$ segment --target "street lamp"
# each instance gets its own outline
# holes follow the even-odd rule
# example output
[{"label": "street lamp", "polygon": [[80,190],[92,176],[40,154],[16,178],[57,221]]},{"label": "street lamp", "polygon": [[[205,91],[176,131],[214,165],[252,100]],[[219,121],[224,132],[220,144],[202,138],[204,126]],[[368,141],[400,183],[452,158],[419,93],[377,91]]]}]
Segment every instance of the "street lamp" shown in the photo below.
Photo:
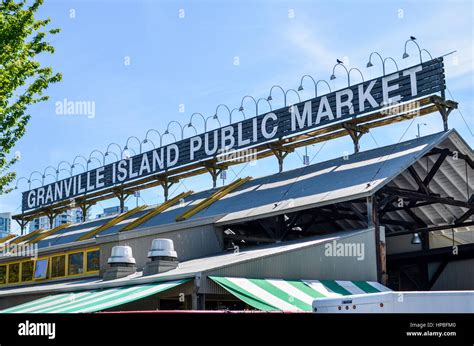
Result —
[{"label": "street lamp", "polygon": [[349,75],[350,77],[350,73],[353,71],[355,71],[359,72],[360,76],[361,74],[362,82],[364,82],[364,77],[361,71],[357,68],[352,68],[350,69],[349,70]]},{"label": "street lamp", "polygon": [[90,153],[89,158],[89,160],[93,158],[96,158],[92,156],[93,154],[97,152],[98,153],[102,156],[102,164],[105,165],[105,154],[103,153],[99,150],[94,150]]},{"label": "street lamp", "polygon": [[269,105],[270,111],[272,111],[272,106],[270,102],[265,98],[260,98],[257,100],[257,104],[261,103],[260,102],[260,101],[264,101],[265,102]]},{"label": "street lamp", "polygon": [[374,66],[371,61],[371,59],[374,54],[378,56],[382,62],[383,74],[385,77],[385,65],[384,60],[380,54],[377,52],[375,51],[370,54],[368,63],[367,63],[366,67],[369,68],[373,66]]},{"label": "street lamp", "polygon": [[326,80],[321,80],[315,81],[313,77],[309,75],[304,75],[301,79],[300,84],[297,90],[299,91],[303,91],[304,90],[303,83],[304,78],[306,77],[310,78],[313,82],[315,90],[315,96],[316,98],[318,94],[317,92],[317,88],[319,83],[325,83],[329,89],[329,92],[331,92],[331,88],[329,84]]},{"label": "street lamp", "polygon": [[[181,141],[184,137],[184,127],[178,122],[174,120],[173,120],[168,123],[165,133],[164,131],[164,134],[172,134],[169,131],[169,126],[174,123],[178,125],[181,130]],[[176,137],[174,137],[175,139],[176,142]]]},{"label": "street lamp", "polygon": [[[104,156],[108,156],[110,152],[111,153],[114,153],[118,161],[123,157],[123,152],[122,148],[119,144],[115,143],[110,143],[107,147],[106,151]],[[119,148],[120,155],[120,159],[119,160],[119,156],[115,153],[110,151],[110,147],[112,146],[115,146]]]},{"label": "street lamp", "polygon": [[350,75],[348,70],[344,65],[342,62],[338,62],[338,63],[334,65],[332,73],[330,77],[330,80],[332,80],[336,79],[335,72],[335,70],[337,66],[341,66],[345,70],[347,74],[347,78],[348,86],[350,86]]},{"label": "street lamp", "polygon": [[409,56],[409,54],[407,52],[407,45],[409,42],[413,42],[416,46],[418,49],[419,53],[420,63],[422,63],[422,51],[420,47],[416,41],[415,42],[416,38],[412,36],[405,42],[404,48],[404,52],[402,56],[402,59],[408,58]]},{"label": "street lamp", "polygon": [[74,158],[72,166],[73,168],[74,166],[77,162],[76,161],[78,158],[83,159],[86,164],[86,168],[87,167],[85,170],[87,171],[88,169],[89,160],[83,156],[82,155],[78,155]]},{"label": "street lamp", "polygon": [[66,163],[68,166],[69,164],[70,174],[72,177],[72,165],[67,161],[63,161],[65,160],[61,161],[58,164],[56,172],[57,171],[58,174],[60,170],[61,172],[61,168],[60,167],[62,163]]},{"label": "street lamp", "polygon": [[202,113],[196,112],[191,115],[190,120],[187,126],[189,127],[193,127],[193,123],[192,123],[194,115],[198,115],[203,119],[204,127],[204,132],[207,132],[206,124],[206,120],[205,116]]},{"label": "street lamp", "polygon": [[217,117],[218,115],[218,111],[220,107],[224,107],[227,111],[229,115],[229,124],[233,123],[232,122],[232,112],[228,106],[224,104],[219,104],[216,108],[215,113],[214,111],[214,116]]},{"label": "street lamp", "polygon": [[284,100],[284,104],[285,108],[287,104],[286,97],[287,95],[284,89],[279,85],[273,85],[270,90],[269,95],[267,98],[267,101],[271,101],[273,100],[272,96],[272,92],[274,88],[277,88],[281,90],[283,94]]},{"label": "street lamp", "polygon": [[28,184],[29,183],[30,184],[31,183],[30,180],[25,177],[21,177],[17,179],[15,185],[14,189],[18,189],[18,186],[21,180],[26,180]]},{"label": "street lamp", "polygon": [[143,141],[147,141],[144,143],[147,143],[149,139],[148,136],[151,132],[155,132],[159,136],[160,140],[160,148],[162,145],[162,137],[161,133],[154,129],[151,129],[146,132],[145,140]]},{"label": "street lamp", "polygon": [[135,136],[131,136],[127,138],[126,143],[124,149],[125,150],[123,151],[131,149],[128,146],[129,141],[130,139],[134,139],[138,142],[139,146],[140,153],[142,152],[141,143],[140,139]]},{"label": "street lamp", "polygon": [[421,137],[421,133],[420,128],[422,126],[427,126],[427,124],[425,123],[418,123],[417,125],[417,129],[418,135],[417,133],[417,138],[420,138]]},{"label": "street lamp", "polygon": [[207,130],[207,123],[209,120],[210,119],[216,120],[218,122],[219,126],[220,127],[221,127],[221,123],[216,113],[215,115],[207,117],[205,120],[205,127]]},{"label": "street lamp", "polygon": [[253,100],[255,104],[256,110],[256,115],[257,117],[259,113],[258,112],[258,103],[255,99],[255,98],[249,95],[247,95],[243,97],[241,101],[241,105],[240,106],[239,111],[244,111],[243,103],[246,98],[249,98]]},{"label": "street lamp", "polygon": [[[295,93],[296,94],[298,98],[298,102],[301,102],[301,98],[298,92],[294,89],[289,89],[285,92],[286,98],[285,96],[286,101],[288,97],[288,94],[290,91]],[[285,105],[286,107],[286,104]]]}]

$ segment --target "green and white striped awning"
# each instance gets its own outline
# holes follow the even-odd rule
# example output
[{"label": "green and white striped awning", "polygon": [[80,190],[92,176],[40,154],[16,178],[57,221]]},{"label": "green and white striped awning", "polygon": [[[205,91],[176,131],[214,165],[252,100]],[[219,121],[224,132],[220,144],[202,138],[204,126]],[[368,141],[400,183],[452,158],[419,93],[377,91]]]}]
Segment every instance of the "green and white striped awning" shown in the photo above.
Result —
[{"label": "green and white striped awning", "polygon": [[316,298],[334,297],[357,294],[365,294],[376,293],[390,290],[386,287],[376,282],[356,281],[316,280],[294,280],[272,279],[257,279],[226,277],[218,277],[210,276],[210,278],[229,292],[244,302],[257,309],[265,311],[312,311],[312,302]]},{"label": "green and white striped awning", "polygon": [[72,293],[65,293],[52,295],[13,307],[0,311],[0,313],[79,313],[96,312],[144,298],[149,296],[172,288],[182,284],[190,280],[177,280],[177,281],[120,287],[107,289]]}]

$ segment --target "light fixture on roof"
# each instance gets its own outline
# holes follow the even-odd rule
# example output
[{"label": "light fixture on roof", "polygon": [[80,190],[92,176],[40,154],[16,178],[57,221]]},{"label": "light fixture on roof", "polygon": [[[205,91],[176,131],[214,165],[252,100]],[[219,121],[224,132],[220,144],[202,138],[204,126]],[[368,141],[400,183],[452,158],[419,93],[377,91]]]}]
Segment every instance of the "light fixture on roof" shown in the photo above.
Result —
[{"label": "light fixture on roof", "polygon": [[151,247],[148,253],[148,257],[150,261],[146,263],[144,270],[143,275],[147,276],[164,272],[177,268],[179,264],[177,253],[174,249],[174,245],[173,240],[169,239],[159,239],[153,239]]},{"label": "light fixture on roof", "polygon": [[422,241],[420,237],[419,233],[414,233],[412,237],[411,244],[415,245],[423,243],[422,242]]}]

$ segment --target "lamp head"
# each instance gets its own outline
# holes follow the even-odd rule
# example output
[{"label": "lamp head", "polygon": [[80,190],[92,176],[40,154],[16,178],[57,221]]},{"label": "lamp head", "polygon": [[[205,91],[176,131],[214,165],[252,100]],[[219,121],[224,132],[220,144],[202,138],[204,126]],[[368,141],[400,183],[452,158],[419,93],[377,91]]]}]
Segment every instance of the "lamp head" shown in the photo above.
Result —
[{"label": "lamp head", "polygon": [[298,87],[298,91],[303,91],[304,90],[303,85],[301,85]]},{"label": "lamp head", "polygon": [[404,59],[409,57],[409,54],[406,52],[405,51],[402,57]]},{"label": "lamp head", "polygon": [[333,73],[330,77],[330,80],[332,80],[336,79],[336,77]]},{"label": "lamp head", "polygon": [[421,238],[420,239],[419,233],[414,233],[412,237],[411,244],[417,245],[415,244],[420,244],[422,243]]},{"label": "lamp head", "polygon": [[366,66],[368,68],[372,67],[373,65],[370,60],[369,61]]}]

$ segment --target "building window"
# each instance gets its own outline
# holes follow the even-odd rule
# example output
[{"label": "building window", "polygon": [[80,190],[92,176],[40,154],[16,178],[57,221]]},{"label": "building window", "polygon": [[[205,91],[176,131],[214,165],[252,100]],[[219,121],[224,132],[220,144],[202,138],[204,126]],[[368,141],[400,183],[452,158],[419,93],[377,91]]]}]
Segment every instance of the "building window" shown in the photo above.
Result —
[{"label": "building window", "polygon": [[0,284],[6,284],[7,274],[7,267],[6,265],[2,265],[1,267],[0,265]]},{"label": "building window", "polygon": [[98,250],[94,251],[91,251],[87,252],[87,272],[96,271],[98,271],[100,268],[100,254]]},{"label": "building window", "polygon": [[84,259],[83,252],[78,253],[70,254],[68,256],[68,275],[73,275],[82,274],[83,272],[83,265]]},{"label": "building window", "polygon": [[20,264],[21,263],[12,263],[14,264],[9,264],[8,269],[8,282],[11,283],[17,283],[19,282]]},{"label": "building window", "polygon": [[65,263],[66,263],[65,259],[65,255],[61,255],[63,256],[59,256],[53,257],[51,259],[51,277],[54,278],[58,277],[62,277],[66,275]]},{"label": "building window", "polygon": [[35,273],[34,278],[37,279],[46,279],[48,275],[48,267],[49,259],[42,259],[36,261]]},{"label": "building window", "polygon": [[22,282],[29,281],[31,281],[33,278],[34,265],[34,261],[25,261],[27,262],[23,262],[21,266],[21,278]]}]

